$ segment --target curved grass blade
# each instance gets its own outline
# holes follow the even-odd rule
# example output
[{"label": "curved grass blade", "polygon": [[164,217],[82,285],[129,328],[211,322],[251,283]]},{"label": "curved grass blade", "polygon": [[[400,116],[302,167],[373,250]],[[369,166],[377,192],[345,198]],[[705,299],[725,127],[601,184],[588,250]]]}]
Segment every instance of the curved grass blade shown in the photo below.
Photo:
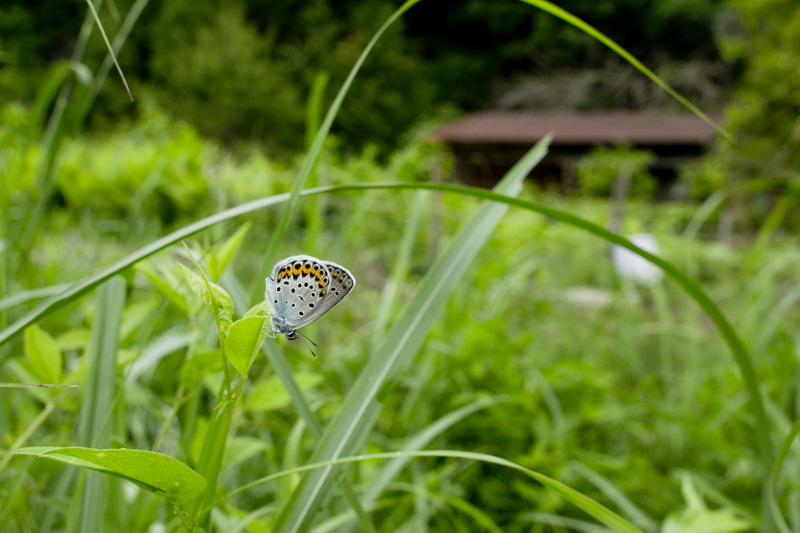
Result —
[{"label": "curved grass blade", "polygon": [[776,492],[776,485],[778,476],[783,462],[789,454],[792,445],[800,430],[800,419],[793,426],[783,441],[772,466],[767,483],[767,499],[766,504],[768,507],[775,523],[782,533],[789,533],[790,529],[781,511],[777,501]]},{"label": "curved grass blade", "polygon": [[[0,345],[5,343],[27,326],[80,297],[111,277],[122,272],[136,263],[178,242],[183,239],[206,229],[216,224],[259,209],[284,202],[288,199],[289,194],[280,194],[246,203],[205,218],[169,234],[145,246],[97,273],[69,286],[63,291],[44,302],[5,329],[0,334]],[[323,192],[324,188],[305,192],[316,193]],[[4,361],[0,356],[0,365]]]},{"label": "curved grass blade", "polygon": [[[310,460],[316,462],[336,459],[357,450],[371,429],[380,411],[379,395],[386,392],[393,381],[407,365],[426,337],[434,319],[444,305],[450,293],[493,231],[506,209],[500,205],[484,204],[462,227],[452,240],[448,248],[433,264],[403,311],[351,388],[337,415],[328,427]],[[306,474],[279,516],[274,527],[275,532],[294,532],[308,529],[320,505],[324,504],[330,493],[336,469],[332,466]],[[545,138],[534,147],[514,166],[497,186],[496,190],[501,193],[515,195],[521,191],[523,181],[530,171],[545,155],[550,138]]]},{"label": "curved grass blade", "polygon": [[[740,370],[751,399],[763,455],[767,468],[771,467],[771,446],[766,418],[753,363],[742,342],[727,319],[718,307],[698,284],[671,263],[632,244],[627,239],[589,221],[566,212],[535,202],[512,198],[484,190],[462,186],[414,182],[416,183],[383,183],[328,186],[303,191],[303,195],[349,192],[359,192],[378,189],[409,190],[427,189],[473,196],[524,208],[591,233],[611,243],[621,246],[646,259],[663,270],[705,311],[716,326],[731,351]],[[72,285],[61,293],[45,302],[0,332],[0,346],[16,335],[29,325],[39,320],[91,290],[110,277],[123,271],[139,261],[181,240],[216,224],[259,209],[286,201],[289,194],[281,194],[246,203],[203,219],[161,238],[129,255],[96,274]],[[0,353],[0,365],[4,360]]]},{"label": "curved grass blade", "polygon": [[[495,397],[491,398],[483,398],[466,405],[447,414],[425,428],[410,440],[404,447],[402,451],[407,452],[412,452],[420,450],[432,440],[454,425],[473,413],[506,400],[504,397]],[[402,456],[391,461],[385,465],[362,499],[362,505],[369,508],[405,466],[411,458],[410,456]]]},{"label": "curved grass blade", "polygon": [[289,225],[291,218],[295,212],[300,193],[313,170],[324,142],[343,101],[362,65],[384,32],[405,12],[422,0],[408,0],[387,19],[370,40],[352,68],[337,94],[316,134],[314,141],[305,158],[292,186],[288,202],[281,211],[280,217],[264,257],[261,271],[265,276],[276,259],[277,250]]},{"label": "curved grass blade", "polygon": [[480,453],[450,450],[427,450],[411,452],[393,452],[342,457],[338,459],[314,463],[276,473],[251,482],[230,492],[227,497],[243,492],[260,485],[288,476],[351,463],[373,460],[382,460],[419,457],[454,458],[493,464],[522,472],[548,488],[556,492],[568,501],[593,517],[613,530],[622,533],[642,533],[641,530],[620,516],[589,497],[556,480],[545,475],[500,457]]},{"label": "curved grass blade", "polygon": [[767,420],[758,380],[753,362],[744,344],[724,314],[698,283],[670,262],[638,247],[624,237],[582,218],[567,212],[540,203],[507,196],[494,192],[465,186],[421,183],[415,184],[390,184],[344,185],[335,187],[338,191],[383,188],[392,189],[427,189],[452,192],[495,201],[529,210],[586,231],[611,243],[627,249],[657,266],[697,303],[712,321],[728,346],[741,373],[744,384],[750,398],[750,402],[757,427],[756,433],[766,477],[772,465],[772,445],[769,431],[770,427]]},{"label": "curved grass blade", "polygon": [[[766,468],[771,468],[771,446],[766,418],[753,363],[741,340],[723,313],[698,284],[670,262],[639,248],[623,237],[578,216],[535,202],[517,199],[488,191],[463,186],[414,182],[416,183],[382,183],[327,186],[303,191],[303,195],[357,192],[380,189],[395,190],[410,190],[427,189],[478,197],[526,209],[589,232],[611,243],[624,247],[659,267],[681,287],[707,314],[717,327],[739,367],[751,399]],[[0,332],[0,346],[16,335],[29,325],[39,320],[91,290],[110,277],[123,271],[139,261],[181,240],[216,224],[259,209],[286,201],[289,194],[281,194],[246,203],[203,219],[161,238],[129,255],[96,274],[72,285],[61,293],[45,302]],[[5,360],[0,353],[0,365]]]},{"label": "curved grass blade", "polygon": [[723,135],[730,141],[734,141],[732,135],[724,129],[706,114],[675,90],[626,50],[601,32],[579,18],[546,0],[519,0],[523,2],[538,8],[562,20],[586,33],[606,46],[633,66],[671,96],[696,115]]}]

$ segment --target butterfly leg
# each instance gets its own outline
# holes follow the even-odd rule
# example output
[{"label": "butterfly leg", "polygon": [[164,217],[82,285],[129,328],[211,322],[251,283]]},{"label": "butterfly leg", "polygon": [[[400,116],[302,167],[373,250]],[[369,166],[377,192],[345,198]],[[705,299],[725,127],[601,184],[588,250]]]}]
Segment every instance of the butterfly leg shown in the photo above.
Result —
[{"label": "butterfly leg", "polygon": [[270,325],[271,326],[266,326],[262,327],[261,331],[266,337],[275,339],[277,335],[277,331]]}]

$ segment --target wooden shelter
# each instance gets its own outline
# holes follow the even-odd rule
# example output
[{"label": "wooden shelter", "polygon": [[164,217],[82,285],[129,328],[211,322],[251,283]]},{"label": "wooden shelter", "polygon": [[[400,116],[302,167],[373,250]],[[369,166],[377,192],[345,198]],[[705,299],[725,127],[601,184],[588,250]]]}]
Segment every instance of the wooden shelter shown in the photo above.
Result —
[{"label": "wooden shelter", "polygon": [[650,171],[663,183],[674,181],[679,165],[702,155],[717,134],[709,124],[692,114],[670,114],[647,112],[504,112],[490,111],[467,116],[438,130],[436,136],[450,146],[456,158],[456,173],[458,178],[469,184],[490,187],[535,143],[548,134],[554,134],[548,155],[533,172],[532,177],[544,183],[556,183],[568,191],[574,183],[574,164],[596,145],[624,143],[653,152],[656,157]]}]

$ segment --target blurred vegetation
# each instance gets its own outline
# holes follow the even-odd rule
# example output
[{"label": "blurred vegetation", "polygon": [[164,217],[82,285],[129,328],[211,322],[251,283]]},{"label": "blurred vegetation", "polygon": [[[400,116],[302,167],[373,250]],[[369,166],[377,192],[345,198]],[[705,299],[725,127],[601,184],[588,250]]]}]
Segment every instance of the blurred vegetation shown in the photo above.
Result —
[{"label": "blurred vegetation", "polygon": [[[789,216],[791,212],[780,200],[796,202],[800,191],[800,79],[796,74],[800,68],[800,10],[791,3],[768,0],[744,1],[732,0],[718,14],[716,23],[719,47],[722,56],[737,74],[737,82],[725,108],[723,125],[734,135],[735,143],[717,142],[708,156],[686,169],[685,176],[697,196],[704,197],[720,189],[728,189],[739,198],[735,202],[737,220],[745,226],[751,226],[777,210]],[[795,232],[800,228],[800,218],[782,215],[784,225]]]},{"label": "blurred vegetation", "polygon": [[[751,355],[769,418],[766,453],[755,444],[761,427],[737,366],[708,317],[672,282],[644,288],[619,278],[607,256],[608,241],[520,209],[509,209],[435,320],[411,366],[380,390],[381,415],[363,437],[365,453],[413,447],[490,453],[551,476],[614,510],[648,533],[800,531],[800,460],[789,439],[799,412],[800,280],[797,236],[783,229],[797,227],[798,130],[799,10],[778,1],[629,2],[569,0],[559,4],[602,30],[645,61],[661,65],[719,105],[730,90],[725,117],[738,145],[720,144],[688,174],[703,204],[651,201],[650,153],[624,146],[596,148],[577,168],[582,194],[562,198],[527,184],[521,195],[603,226],[610,225],[607,195],[622,172],[630,171],[634,181],[619,232],[656,235],[662,256],[700,284],[729,319]],[[328,100],[394,3],[382,0],[339,2],[178,1],[149,4],[119,56],[138,100],[130,105],[116,77],[105,83],[94,106],[90,92],[106,49],[94,35],[81,65],[60,61],[72,56],[84,10],[76,3],[5,1],[0,10],[0,325],[7,326],[53,295],[172,231],[230,207],[291,190],[318,117],[307,117],[308,92],[321,73],[330,75]],[[228,496],[212,517],[218,531],[269,532],[297,482],[295,476],[231,495],[252,479],[309,463],[321,433],[299,414],[298,395],[323,427],[335,419],[386,329],[401,316],[424,276],[480,202],[457,194],[371,190],[306,198],[279,247],[279,254],[310,253],[342,263],[358,277],[358,287],[343,304],[304,331],[320,345],[313,360],[300,344],[270,339],[244,381],[221,468],[220,493]],[[86,443],[86,398],[94,386],[113,399],[100,404],[105,446],[161,451],[197,469],[220,397],[223,364],[214,321],[183,281],[176,262],[188,263],[185,249],[174,247],[139,262],[92,297],[76,298],[0,348],[0,382],[81,384],[79,390],[0,389],[0,447]],[[323,185],[447,180],[453,167],[449,154],[429,136],[440,117],[497,103],[514,109],[561,96],[577,107],[652,104],[651,92],[624,91],[629,74],[607,78],[605,67],[622,70],[603,48],[576,30],[518,2],[422,1],[385,34],[348,96],[308,184]],[[356,522],[346,487],[361,497],[378,490],[367,510],[378,531],[599,531],[589,518],[547,488],[516,472],[471,460],[413,459],[381,489],[382,464],[365,462],[351,468],[320,515],[319,528],[348,531]],[[4,453],[0,458],[0,523],[11,532],[70,530],[98,492],[81,487],[76,468]],[[280,214],[273,208],[256,211],[188,238],[188,249],[234,301],[232,314],[242,317],[263,291],[262,263]],[[95,531],[180,530],[182,515],[139,487],[113,480]],[[721,195],[737,195],[748,210],[735,245],[703,239],[721,226]],[[116,340],[105,382],[92,369],[97,334],[110,321]],[[123,0],[101,8],[112,36],[131,4]],[[782,443],[788,448],[771,475],[762,464]],[[57,120],[62,87],[74,87],[63,121]],[[287,388],[282,370],[292,376],[299,390]],[[273,352],[290,355],[280,369]]]},{"label": "blurred vegetation", "polygon": [[[91,117],[94,127],[107,127],[153,103],[226,145],[236,141],[255,141],[282,155],[302,150],[303,107],[314,76],[323,71],[331,75],[331,87],[337,88],[370,37],[396,4],[382,0],[332,2],[327,0],[272,2],[252,0],[179,0],[148,4],[120,55],[138,102],[126,105],[118,81],[106,84]],[[613,55],[589,36],[521,2],[447,1],[421,2],[388,31],[365,67],[336,124],[335,134],[343,140],[343,148],[356,151],[369,142],[384,151],[401,146],[405,133],[419,122],[441,115],[442,109],[477,110],[525,79],[545,80],[567,69],[584,69],[602,63],[613,64]],[[631,2],[568,0],[559,5],[601,29],[646,62],[719,61],[711,29],[720,0],[647,2],[643,0]],[[0,7],[0,99],[32,103],[38,81],[53,61],[70,56],[83,12],[71,3],[53,0],[31,4],[22,0],[11,0]],[[112,37],[132,1],[123,0],[99,11]],[[603,82],[604,75],[585,88],[584,97],[594,94],[594,107],[605,105],[598,92],[612,94],[620,88]],[[102,59],[106,49],[97,35],[91,38],[85,61],[90,65]],[[691,87],[677,86],[693,97]]]},{"label": "blurred vegetation", "polygon": [[629,195],[640,198],[652,198],[656,183],[654,178],[649,172],[648,168],[655,158],[654,154],[646,150],[635,149],[628,145],[598,146],[591,151],[578,162],[575,169],[579,187],[583,194],[596,196],[611,197],[615,183],[622,175],[627,174],[626,178],[631,184]]}]

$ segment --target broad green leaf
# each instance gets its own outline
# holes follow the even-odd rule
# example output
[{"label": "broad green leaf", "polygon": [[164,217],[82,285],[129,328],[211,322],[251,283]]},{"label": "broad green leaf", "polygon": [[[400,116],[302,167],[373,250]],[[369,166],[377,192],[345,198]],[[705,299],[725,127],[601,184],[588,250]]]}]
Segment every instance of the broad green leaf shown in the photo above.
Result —
[{"label": "broad green leaf", "polygon": [[233,312],[233,303],[229,294],[220,286],[204,279],[200,276],[183,265],[179,264],[181,270],[194,293],[198,296],[201,300],[214,314],[218,319],[225,323],[231,323]]},{"label": "broad green leaf", "polygon": [[265,338],[262,332],[265,318],[263,315],[243,318],[233,323],[229,329],[225,341],[225,354],[227,358],[240,374],[246,377],[252,364],[256,357]]},{"label": "broad green leaf", "polygon": [[[251,391],[246,395],[246,408],[251,411],[258,412],[264,412],[282,408],[289,405],[291,399],[289,394],[280,379],[276,374],[266,379],[257,382]],[[295,381],[301,391],[306,391],[316,386],[322,382],[322,377],[316,373],[303,373],[301,372],[294,375]]]},{"label": "broad green leaf", "polygon": [[91,331],[87,328],[80,328],[76,329],[70,330],[57,337],[57,342],[61,350],[84,349],[89,344],[91,336]]},{"label": "broad green leaf", "polygon": [[230,237],[218,247],[214,247],[209,254],[206,265],[209,275],[212,279],[219,280],[222,275],[230,264],[241,246],[247,233],[251,226],[249,222],[244,224]]},{"label": "broad green leaf", "polygon": [[149,491],[162,495],[173,501],[182,502],[189,501],[201,495],[207,483],[199,474],[183,463],[169,456],[145,450],[117,449],[97,449],[78,447],[28,447],[18,450],[15,454],[40,457],[116,476],[133,482]]},{"label": "broad green leaf", "polygon": [[63,363],[61,350],[53,337],[37,325],[32,325],[26,329],[25,333],[24,346],[25,352],[31,368],[36,377],[45,383],[56,384],[61,382],[63,375],[62,367]]},{"label": "broad green leaf", "polygon": [[268,313],[268,305],[266,300],[262,300],[262,301],[250,308],[245,314],[243,318],[254,316],[263,316],[266,320]]}]

